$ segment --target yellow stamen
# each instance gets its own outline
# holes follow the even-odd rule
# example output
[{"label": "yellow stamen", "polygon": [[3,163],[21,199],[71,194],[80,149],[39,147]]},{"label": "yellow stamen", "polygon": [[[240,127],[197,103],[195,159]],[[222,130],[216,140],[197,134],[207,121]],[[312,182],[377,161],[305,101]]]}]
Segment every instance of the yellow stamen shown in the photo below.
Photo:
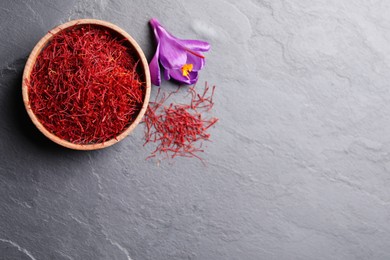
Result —
[{"label": "yellow stamen", "polygon": [[182,75],[186,77],[190,76],[189,75],[189,72],[191,72],[193,68],[193,64],[184,64],[181,69],[182,71]]}]

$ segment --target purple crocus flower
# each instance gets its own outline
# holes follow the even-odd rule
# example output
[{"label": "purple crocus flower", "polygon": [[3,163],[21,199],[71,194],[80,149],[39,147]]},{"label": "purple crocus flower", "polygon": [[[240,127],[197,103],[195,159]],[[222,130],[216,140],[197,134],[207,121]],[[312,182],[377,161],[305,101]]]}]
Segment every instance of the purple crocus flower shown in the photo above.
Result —
[{"label": "purple crocus flower", "polygon": [[161,83],[160,62],[164,71],[164,77],[167,81],[172,78],[178,82],[186,84],[192,84],[196,82],[198,78],[198,71],[202,69],[205,63],[205,57],[199,52],[204,52],[210,50],[210,44],[204,41],[192,40],[184,40],[176,38],[164,29],[158,21],[158,20],[154,18],[150,20],[150,25],[152,26],[157,42],[157,48],[154,56],[150,63],[151,82],[158,87]]}]

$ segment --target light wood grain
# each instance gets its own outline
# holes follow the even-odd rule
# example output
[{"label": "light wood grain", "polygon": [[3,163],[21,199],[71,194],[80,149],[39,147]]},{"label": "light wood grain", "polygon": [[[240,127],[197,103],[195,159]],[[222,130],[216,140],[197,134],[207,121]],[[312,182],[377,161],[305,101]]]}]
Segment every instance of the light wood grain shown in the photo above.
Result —
[{"label": "light wood grain", "polygon": [[[58,144],[71,149],[80,150],[92,150],[101,149],[112,145],[120,141],[130,134],[140,122],[146,111],[149,101],[151,89],[151,84],[148,63],[142,50],[135,40],[126,32],[124,30],[117,26],[108,22],[94,19],[81,19],[77,20],[74,20],[58,26],[51,30],[39,41],[32,51],[26,63],[23,75],[22,88],[24,103],[28,114],[35,125],[46,137]],[[103,26],[115,31],[127,39],[134,48],[139,57],[146,82],[146,92],[142,107],[134,122],[123,132],[115,138],[103,143],[89,144],[84,145],[71,143],[56,136],[47,130],[40,122],[32,110],[29,103],[28,87],[25,81],[29,79],[38,55],[56,33],[62,30],[76,25],[89,24]]]}]

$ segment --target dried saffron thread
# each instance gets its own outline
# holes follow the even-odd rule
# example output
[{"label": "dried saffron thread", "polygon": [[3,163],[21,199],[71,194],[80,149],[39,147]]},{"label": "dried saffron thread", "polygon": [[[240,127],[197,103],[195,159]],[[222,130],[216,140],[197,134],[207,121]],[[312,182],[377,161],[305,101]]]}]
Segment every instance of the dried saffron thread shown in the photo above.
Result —
[{"label": "dried saffron thread", "polygon": [[167,106],[164,105],[171,95],[177,93],[180,88],[166,95],[164,92],[161,96],[160,88],[154,101],[150,102],[143,121],[145,124],[145,141],[144,146],[148,143],[158,143],[155,149],[147,159],[154,157],[158,154],[163,154],[167,158],[174,158],[178,156],[187,157],[194,157],[203,160],[196,154],[204,151],[202,148],[203,141],[209,140],[210,136],[206,131],[219,120],[215,117],[207,119],[204,118],[204,112],[210,111],[214,105],[213,98],[215,86],[211,87],[211,94],[209,84],[206,81],[204,91],[200,94],[196,91],[195,86],[188,88],[188,93],[191,97],[189,104],[176,104],[172,103]]},{"label": "dried saffron thread", "polygon": [[135,60],[133,51],[130,46],[126,44],[126,40],[114,34],[102,27],[86,25],[77,25],[65,30],[60,31],[42,51],[38,56],[30,77],[27,82],[31,109],[46,129],[58,137],[76,144],[86,144],[101,143],[117,137],[121,133],[132,123],[141,108],[145,93],[145,85],[137,71],[138,61]]}]

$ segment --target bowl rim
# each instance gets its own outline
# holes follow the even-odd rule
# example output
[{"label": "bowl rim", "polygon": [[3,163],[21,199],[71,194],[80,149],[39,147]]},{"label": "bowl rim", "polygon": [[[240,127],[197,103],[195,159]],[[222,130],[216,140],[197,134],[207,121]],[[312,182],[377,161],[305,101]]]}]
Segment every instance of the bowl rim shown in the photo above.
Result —
[{"label": "bowl rim", "polygon": [[[48,138],[54,142],[64,147],[76,150],[95,150],[108,147],[122,140],[132,132],[141,121],[147,109],[149,101],[151,89],[151,83],[149,67],[147,60],[142,50],[136,41],[125,31],[116,25],[106,21],[94,19],[76,19],[57,26],[52,29],[43,37],[40,40],[35,46],[30,54],[25,66],[22,78],[22,93],[24,105],[29,116],[36,127]],[[102,143],[90,144],[76,144],[60,138],[47,130],[39,120],[32,110],[29,104],[29,100],[27,80],[29,79],[37,58],[41,51],[54,36],[55,35],[62,30],[77,25],[83,25],[85,24],[98,25],[115,31],[128,40],[135,50],[140,59],[145,77],[146,92],[141,109],[133,122],[120,134],[114,138]]]}]

